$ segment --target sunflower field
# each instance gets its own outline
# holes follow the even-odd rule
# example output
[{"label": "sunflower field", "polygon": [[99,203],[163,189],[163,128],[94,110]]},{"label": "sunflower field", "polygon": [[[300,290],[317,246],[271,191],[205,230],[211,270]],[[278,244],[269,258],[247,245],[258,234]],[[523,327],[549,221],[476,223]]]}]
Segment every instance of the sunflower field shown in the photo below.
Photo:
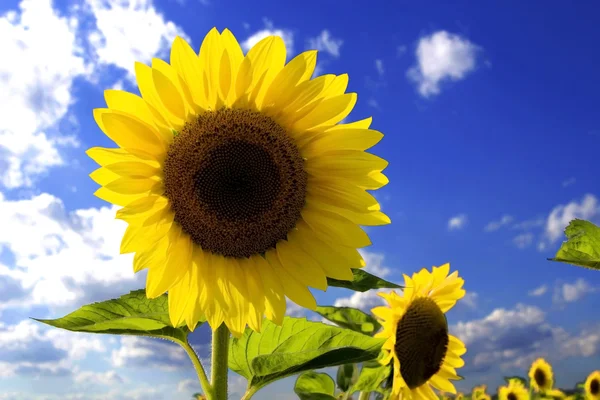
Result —
[{"label": "sunflower field", "polygon": [[[400,282],[390,282],[365,271],[365,261],[358,250],[372,243],[364,229],[392,223],[373,193],[389,183],[384,171],[389,162],[367,151],[385,137],[371,126],[372,119],[345,121],[357,102],[357,93],[347,93],[349,75],[326,74],[311,79],[316,67],[316,50],[305,51],[286,63],[286,46],[279,36],[267,36],[244,54],[232,31],[211,29],[197,54],[181,36],[173,41],[169,63],[155,58],[150,65],[135,63],[135,75],[141,96],[119,90],[105,91],[106,108],[94,109],[93,116],[100,130],[116,144],[114,148],[92,147],[86,153],[100,166],[89,175],[99,186],[95,196],[120,207],[115,216],[128,224],[119,251],[134,254],[132,268],[136,273],[147,269],[146,287],[105,302],[89,304],[61,318],[37,320],[60,329],[98,334],[127,335],[166,339],[182,347],[190,359],[202,389],[196,399],[228,400],[228,371],[233,371],[248,381],[242,400],[250,399],[266,386],[285,377],[296,377],[294,392],[300,400],[539,399],[575,399],[600,400],[600,371],[594,371],[573,389],[556,389],[551,365],[541,358],[533,363],[527,377],[506,377],[506,385],[493,390],[478,385],[471,393],[458,393],[456,387],[468,348],[460,337],[450,334],[446,314],[467,294],[458,268],[448,263],[418,270]],[[600,229],[588,221],[574,219],[566,229],[567,240],[552,260],[600,270]],[[353,308],[318,305],[309,288],[324,290],[335,286],[361,292],[377,289],[385,304],[366,312]],[[189,335],[205,323],[212,332],[210,371],[189,343]],[[317,313],[326,323],[286,315],[286,300]],[[336,377],[318,371],[337,367]]]}]

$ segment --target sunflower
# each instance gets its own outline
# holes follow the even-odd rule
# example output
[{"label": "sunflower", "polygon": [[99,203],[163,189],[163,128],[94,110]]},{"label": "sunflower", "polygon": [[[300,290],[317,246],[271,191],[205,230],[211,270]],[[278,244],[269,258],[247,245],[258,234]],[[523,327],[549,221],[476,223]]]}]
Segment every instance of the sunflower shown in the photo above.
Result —
[{"label": "sunflower", "polygon": [[459,392],[455,395],[454,400],[463,400],[464,396],[465,395],[461,392]]},{"label": "sunflower", "polygon": [[472,393],[471,395],[472,399],[479,399],[480,397],[481,396],[485,394],[487,389],[487,385],[483,384],[484,385],[477,386],[472,389]]},{"label": "sunflower", "polygon": [[286,296],[299,305],[313,310],[317,305],[308,287],[327,290],[327,277],[352,281],[352,269],[366,265],[357,249],[372,244],[360,225],[382,225],[390,222],[369,190],[381,188],[389,181],[382,173],[388,162],[364,151],[377,143],[384,135],[370,128],[371,118],[351,123],[339,123],[352,111],[357,99],[356,93],[346,93],[348,75],[325,75],[311,79],[316,66],[316,51],[303,52],[286,64],[285,44],[280,37],[270,36],[257,43],[245,56],[231,31],[212,29],[205,38],[198,54],[179,36],[173,42],[169,63],[153,58],[151,66],[135,63],[135,73],[141,96],[117,90],[104,91],[108,108],[93,110],[98,126],[119,148],[92,148],[86,153],[102,167],[90,175],[101,187],[94,195],[121,207],[116,217],[129,223],[121,244],[121,253],[134,253],[133,266],[135,273],[147,267],[146,295],[152,299],[168,291],[170,319],[175,327],[185,323],[192,330],[203,315],[214,330],[224,322],[235,337],[239,337],[247,325],[259,332],[263,315],[280,325],[285,313]]},{"label": "sunflower", "polygon": [[529,391],[520,381],[516,380],[512,380],[505,386],[501,386],[498,390],[498,396],[499,400],[529,400],[530,398]]},{"label": "sunflower", "polygon": [[460,356],[467,352],[464,344],[457,338],[449,334],[445,314],[466,293],[462,288],[464,280],[458,277],[458,271],[448,275],[450,266],[446,264],[439,267],[433,267],[432,273],[424,269],[410,277],[404,275],[405,285],[403,297],[393,292],[380,294],[390,305],[373,308],[372,313],[382,320],[383,330],[374,337],[387,338],[382,348],[386,355],[380,362],[387,366],[393,359],[393,372],[392,399],[438,399],[431,386],[443,392],[456,394],[456,389],[450,381],[459,379],[455,369],[463,366],[464,362]]},{"label": "sunflower", "polygon": [[536,392],[543,393],[548,391],[552,389],[554,383],[553,380],[553,374],[551,365],[547,361],[542,358],[537,358],[532,364],[529,371],[529,377],[531,382],[531,386]]},{"label": "sunflower", "polygon": [[589,375],[586,380],[584,385],[584,389],[586,397],[586,400],[600,400],[600,370],[596,370]]},{"label": "sunflower", "polygon": [[482,393],[478,398],[477,396],[477,400],[492,400],[491,396],[490,395],[486,393]]}]

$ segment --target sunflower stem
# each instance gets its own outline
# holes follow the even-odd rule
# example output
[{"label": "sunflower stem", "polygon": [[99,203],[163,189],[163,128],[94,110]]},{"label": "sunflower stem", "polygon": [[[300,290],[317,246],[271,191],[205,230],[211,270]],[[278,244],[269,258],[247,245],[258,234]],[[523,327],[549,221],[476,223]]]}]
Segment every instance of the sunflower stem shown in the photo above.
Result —
[{"label": "sunflower stem", "polygon": [[228,382],[228,364],[229,346],[230,332],[224,323],[213,332],[212,343],[212,356],[211,373],[212,377],[211,381],[214,397],[210,400],[227,400],[228,390],[227,386]]},{"label": "sunflower stem", "polygon": [[364,391],[362,391],[359,396],[358,400],[368,400],[370,396],[370,392]]},{"label": "sunflower stem", "polygon": [[196,352],[187,341],[181,342],[180,343],[188,355],[192,362],[194,366],[197,373],[198,379],[201,385],[201,387],[205,395],[211,397],[213,389],[211,386],[203,366]]}]

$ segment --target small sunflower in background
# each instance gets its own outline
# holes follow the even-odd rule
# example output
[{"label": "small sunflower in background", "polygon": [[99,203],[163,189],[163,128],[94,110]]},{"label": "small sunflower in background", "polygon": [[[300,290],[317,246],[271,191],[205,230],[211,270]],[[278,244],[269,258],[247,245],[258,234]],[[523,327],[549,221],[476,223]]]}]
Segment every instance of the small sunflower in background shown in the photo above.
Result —
[{"label": "small sunflower in background", "polygon": [[479,399],[482,395],[486,394],[487,386],[488,385],[482,384],[484,385],[476,386],[472,389],[471,398],[474,400],[475,400]]},{"label": "small sunflower in background", "polygon": [[600,400],[600,370],[596,370],[589,375],[586,380],[584,384],[584,392],[587,400]]},{"label": "small sunflower in background", "polygon": [[544,393],[551,390],[553,387],[554,381],[552,367],[546,360],[542,358],[537,358],[532,364],[529,371],[530,385],[536,392],[540,393]]},{"label": "small sunflower in background", "polygon": [[287,297],[301,306],[314,310],[317,304],[308,287],[327,290],[327,277],[343,280],[353,280],[352,269],[366,265],[357,249],[372,244],[360,226],[389,224],[389,218],[381,212],[379,203],[367,190],[379,189],[389,182],[383,172],[388,162],[364,151],[379,142],[383,134],[370,128],[371,118],[342,124],[357,102],[357,93],[347,93],[348,75],[324,75],[311,79],[316,65],[317,51],[303,52],[286,64],[285,44],[279,36],[270,36],[260,41],[245,55],[233,34],[227,29],[220,32],[215,28],[207,34],[197,54],[180,36],[174,40],[169,63],[153,58],[151,66],[135,63],[135,73],[141,96],[117,90],[105,90],[106,109],[94,109],[94,117],[101,130],[119,147],[115,148],[92,148],[86,153],[102,167],[89,176],[101,186],[94,195],[121,207],[116,217],[129,223],[121,244],[121,253],[134,253],[133,266],[135,273],[147,268],[146,295],[153,299],[168,291],[169,316],[174,327],[185,323],[192,330],[203,315],[214,331],[224,322],[235,337],[239,337],[247,326],[260,332],[263,315],[280,325],[285,313]]},{"label": "small sunflower in background", "polygon": [[481,394],[478,398],[477,396],[476,400],[492,400],[491,396],[489,394],[485,393]]},{"label": "small sunflower in background", "polygon": [[512,380],[505,386],[501,386],[498,390],[498,400],[529,400],[530,398],[529,391],[520,381],[516,380]]},{"label": "small sunflower in background", "polygon": [[460,358],[466,351],[464,344],[457,338],[449,334],[445,313],[453,307],[466,293],[462,288],[464,281],[456,271],[449,275],[450,264],[446,264],[439,267],[434,267],[431,273],[425,268],[409,277],[404,275],[405,284],[402,297],[394,292],[378,294],[387,301],[388,306],[377,307],[371,310],[373,314],[382,320],[383,330],[374,336],[387,339],[382,348],[387,356],[380,362],[385,365],[393,361],[393,379],[391,399],[430,399],[434,400],[439,399],[432,387],[442,392],[457,393],[451,381],[460,379],[455,370],[463,366],[465,362]]},{"label": "small sunflower in background", "polygon": [[454,400],[463,400],[464,398],[464,394],[461,392],[459,392],[454,396]]}]

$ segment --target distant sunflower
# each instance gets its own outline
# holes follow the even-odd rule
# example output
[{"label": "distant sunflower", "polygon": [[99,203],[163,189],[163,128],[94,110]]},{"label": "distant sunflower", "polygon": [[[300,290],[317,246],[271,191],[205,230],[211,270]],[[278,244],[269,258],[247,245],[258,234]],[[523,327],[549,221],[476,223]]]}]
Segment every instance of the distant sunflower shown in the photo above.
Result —
[{"label": "distant sunflower", "polygon": [[516,380],[512,380],[505,386],[501,386],[498,390],[498,396],[499,400],[530,400],[529,390],[520,382]]},{"label": "distant sunflower", "polygon": [[486,393],[481,394],[478,398],[477,396],[477,400],[492,400],[490,395]]},{"label": "distant sunflower", "polygon": [[529,371],[529,375],[531,387],[538,393],[544,393],[552,389],[554,382],[553,374],[551,365],[547,361],[542,358],[537,358],[532,364]]},{"label": "distant sunflower", "polygon": [[372,309],[372,313],[382,320],[383,330],[374,337],[387,338],[382,350],[387,353],[381,363],[386,365],[393,361],[393,382],[391,399],[438,399],[431,386],[446,393],[456,393],[456,389],[450,381],[460,379],[455,370],[465,365],[460,356],[467,352],[464,344],[457,338],[449,334],[445,314],[466,293],[462,288],[464,281],[456,271],[449,275],[449,263],[439,267],[433,267],[432,273],[424,269],[410,277],[404,274],[405,284],[402,297],[394,292],[379,295],[388,301],[388,306],[383,306]]},{"label": "distant sunflower", "polygon": [[235,336],[241,336],[246,324],[259,331],[263,315],[280,324],[285,314],[286,297],[311,310],[317,306],[309,288],[327,289],[327,277],[352,281],[352,269],[366,265],[357,249],[372,243],[359,225],[382,225],[390,222],[369,190],[381,188],[389,181],[382,172],[388,162],[364,151],[377,143],[384,135],[370,128],[371,118],[351,123],[339,123],[352,111],[357,99],[356,93],[346,93],[348,75],[324,75],[311,80],[316,64],[316,51],[305,51],[286,64],[285,44],[279,36],[270,36],[257,43],[245,56],[231,31],[212,29],[203,41],[198,55],[180,36],[174,40],[169,63],[153,58],[151,67],[136,62],[135,71],[141,97],[118,90],[104,91],[108,108],[93,110],[98,126],[119,148],[92,148],[86,153],[102,167],[90,175],[102,187],[95,193],[99,198],[123,207],[116,216],[129,224],[121,243],[121,253],[135,253],[133,264],[135,273],[148,267],[146,294],[151,299],[169,291],[169,312],[173,325],[187,324],[191,330],[203,315],[214,330],[224,322]]},{"label": "distant sunflower", "polygon": [[459,392],[455,395],[454,400],[463,400],[464,396],[465,395],[461,392]]},{"label": "distant sunflower", "polygon": [[600,400],[600,370],[596,370],[590,374],[587,378],[585,382],[584,387],[586,398],[586,400]]},{"label": "distant sunflower", "polygon": [[479,399],[481,396],[485,394],[487,389],[487,385],[483,384],[484,385],[477,386],[472,389],[471,397],[475,400]]}]

